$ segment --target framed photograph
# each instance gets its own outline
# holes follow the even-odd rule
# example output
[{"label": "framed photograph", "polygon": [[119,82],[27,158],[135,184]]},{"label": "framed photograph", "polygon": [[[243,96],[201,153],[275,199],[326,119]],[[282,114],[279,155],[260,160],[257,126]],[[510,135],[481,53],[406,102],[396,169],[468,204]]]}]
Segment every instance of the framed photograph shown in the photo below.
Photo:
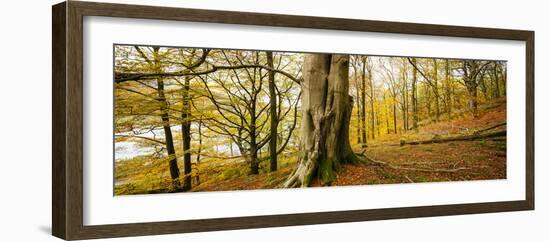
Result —
[{"label": "framed photograph", "polygon": [[238,12],[68,1],[53,6],[53,136],[52,225],[53,235],[68,240],[347,222],[527,210],[534,210],[534,32],[530,31]]}]

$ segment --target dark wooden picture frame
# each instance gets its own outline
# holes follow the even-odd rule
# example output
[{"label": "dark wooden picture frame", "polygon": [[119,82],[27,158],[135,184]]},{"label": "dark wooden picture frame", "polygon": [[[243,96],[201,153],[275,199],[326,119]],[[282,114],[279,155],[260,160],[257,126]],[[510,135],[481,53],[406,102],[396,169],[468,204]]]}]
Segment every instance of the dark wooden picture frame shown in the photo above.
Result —
[{"label": "dark wooden picture frame", "polygon": [[[52,50],[53,111],[52,162],[52,231],[54,236],[68,240],[179,233],[300,225],[436,216],[528,210],[534,210],[534,31],[452,26],[361,20],[252,13],[204,10],[161,7],[86,2],[69,1],[53,5],[52,24],[53,29]],[[525,200],[479,203],[341,211],[210,219],[88,226],[83,224],[83,44],[83,16],[98,16],[202,22],[340,30],[408,34],[522,41],[526,43],[525,55],[526,61],[526,113]]]}]

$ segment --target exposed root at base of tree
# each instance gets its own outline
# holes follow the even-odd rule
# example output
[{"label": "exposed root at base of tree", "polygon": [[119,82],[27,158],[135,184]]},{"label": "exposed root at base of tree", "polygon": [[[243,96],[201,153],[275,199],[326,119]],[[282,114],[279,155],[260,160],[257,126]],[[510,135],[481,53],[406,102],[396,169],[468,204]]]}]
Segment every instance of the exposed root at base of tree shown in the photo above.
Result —
[{"label": "exposed root at base of tree", "polygon": [[364,158],[364,159],[363,163],[368,164],[373,164],[373,163],[379,166],[387,167],[393,169],[410,171],[431,172],[437,172],[452,173],[457,172],[463,170],[467,170],[471,168],[464,168],[462,167],[450,169],[434,168],[417,168],[409,167],[397,166],[383,161],[377,160],[374,159],[365,155],[365,151],[361,152],[363,153],[356,153],[357,156],[360,156]]},{"label": "exposed root at base of tree", "polygon": [[[297,167],[290,175],[283,184],[279,186],[282,188],[290,188],[303,187],[307,187],[312,176],[313,176],[313,172],[315,171],[316,167],[313,162],[309,161],[308,162],[304,162],[304,164],[299,164]],[[305,181],[300,181],[302,180],[307,180]]]},{"label": "exposed root at base of tree", "polygon": [[[362,153],[354,153],[353,158],[347,161],[348,164],[358,164],[371,166],[386,167],[393,169],[400,170],[410,171],[427,172],[455,173],[464,170],[468,170],[472,168],[461,167],[449,169],[439,168],[419,168],[400,166],[391,164],[387,162],[375,159],[365,155],[365,149]],[[301,170],[295,170],[278,188],[286,188],[307,187],[310,181],[304,182],[299,182],[301,175],[305,175],[307,179],[313,178],[314,167],[312,166],[307,167],[303,166]],[[413,182],[410,178],[406,177],[409,182]]]}]

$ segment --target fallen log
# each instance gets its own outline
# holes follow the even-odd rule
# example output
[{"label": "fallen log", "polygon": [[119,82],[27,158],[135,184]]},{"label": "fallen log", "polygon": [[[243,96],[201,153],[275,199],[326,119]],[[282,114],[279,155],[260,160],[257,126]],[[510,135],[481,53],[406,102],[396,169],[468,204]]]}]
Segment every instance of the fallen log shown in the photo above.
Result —
[{"label": "fallen log", "polygon": [[480,134],[480,133],[488,131],[499,127],[507,125],[506,124],[506,122],[502,122],[504,123],[499,123],[483,129],[475,131],[474,134]]},{"label": "fallen log", "polygon": [[483,134],[475,133],[473,135],[459,136],[444,138],[435,138],[428,140],[421,140],[411,141],[401,140],[400,143],[401,146],[408,145],[430,144],[437,143],[442,143],[456,141],[468,141],[482,139],[486,139],[506,136],[506,130],[502,130],[504,131],[500,131]]}]

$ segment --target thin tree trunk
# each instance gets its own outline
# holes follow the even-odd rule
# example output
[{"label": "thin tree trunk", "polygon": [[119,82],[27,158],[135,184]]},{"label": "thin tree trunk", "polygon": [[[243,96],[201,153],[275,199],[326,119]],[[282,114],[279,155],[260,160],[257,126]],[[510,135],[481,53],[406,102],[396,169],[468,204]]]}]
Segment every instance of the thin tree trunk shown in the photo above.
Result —
[{"label": "thin tree trunk", "polygon": [[438,84],[438,66],[437,59],[434,58],[433,60],[434,68],[434,73],[433,80],[434,84],[433,89],[435,101],[435,113],[436,111],[435,121],[438,122],[440,117],[439,97]]},{"label": "thin tree trunk", "polygon": [[[275,71],[269,71],[268,82],[269,86],[270,104],[270,140],[269,144],[270,158],[270,171],[273,172],[277,170],[277,143],[278,138],[277,131],[278,127],[277,104],[277,97],[275,83]],[[273,52],[266,52],[267,58],[267,66],[274,69],[273,58]]]},{"label": "thin tree trunk", "polygon": [[393,100],[394,98],[393,103],[393,120],[394,130],[394,134],[397,134],[397,116],[396,109],[397,111],[396,106],[396,99],[394,94]]},{"label": "thin tree trunk", "polygon": [[357,103],[357,123],[358,121],[357,127],[357,131],[356,129],[357,135],[356,133],[357,139],[357,144],[361,144],[362,143],[361,136],[363,124],[362,121],[361,113],[361,109],[360,102],[359,103],[360,98],[359,89],[357,85],[356,88],[356,94],[357,98],[356,99],[358,100]]},{"label": "thin tree trunk", "polygon": [[374,120],[375,116],[374,111],[374,98],[375,100],[374,91],[374,82],[372,76],[372,71],[370,68],[368,71],[368,77],[370,85],[370,124],[371,132],[370,130],[371,139],[373,139],[375,138],[374,133],[375,124]]},{"label": "thin tree trunk", "polygon": [[497,98],[501,97],[500,96],[500,88],[498,74],[498,64],[499,63],[495,62],[493,71],[493,75],[495,86],[495,93],[494,97]]},{"label": "thin tree trunk", "polygon": [[402,97],[401,106],[403,127],[403,131],[407,131],[408,129],[408,115],[407,117],[408,111],[408,87],[406,71],[407,70],[403,69],[401,74],[402,82],[402,88],[401,99]]},{"label": "thin tree trunk", "polygon": [[250,169],[250,174],[253,175],[259,174],[258,152],[258,145],[256,139],[257,132],[256,125],[256,104],[254,99],[251,104],[251,110],[250,131],[250,137],[251,135],[250,141],[249,156],[248,154],[249,159]]},{"label": "thin tree trunk", "polygon": [[[366,57],[362,56],[362,64],[361,85],[361,105],[357,105],[361,107],[361,115],[362,121],[361,119],[361,124],[365,124],[366,122],[366,117],[365,119],[366,113],[365,107],[366,101],[366,82],[365,77],[366,73]],[[362,136],[362,147],[367,147],[367,141],[366,126],[364,126],[360,129],[362,129],[361,138]]]},{"label": "thin tree trunk", "polygon": [[390,126],[389,119],[390,118],[389,116],[389,112],[390,112],[387,107],[386,102],[386,95],[387,94],[383,93],[383,100],[385,113],[386,125],[386,134],[390,134],[390,128],[389,130]]},{"label": "thin tree trunk", "polygon": [[409,93],[408,82],[408,76],[405,71],[404,76],[404,82],[405,88],[404,95],[405,109],[404,107],[405,117],[405,130],[409,130],[409,96],[408,91]]},{"label": "thin tree trunk", "polygon": [[476,86],[470,86],[466,89],[468,89],[470,96],[469,102],[469,106],[472,112],[473,117],[476,118],[478,117],[478,105],[477,94],[477,90]]},{"label": "thin tree trunk", "polygon": [[[418,119],[417,100],[417,72],[416,68],[413,68],[413,72],[412,89],[412,98],[413,118],[413,129],[417,129],[418,125]],[[412,61],[415,65],[416,63],[416,59],[412,57]]]},{"label": "thin tree trunk", "polygon": [[500,66],[501,72],[503,76],[502,80],[503,82],[502,88],[503,90],[503,95],[506,96],[507,92],[506,84],[507,82],[507,71],[503,69],[505,68],[501,66],[501,68]]},{"label": "thin tree trunk", "polygon": [[[179,181],[179,171],[172,133],[170,125],[168,102],[167,102],[164,91],[164,80],[161,78],[157,78],[157,89],[158,99],[160,106],[160,110],[162,123],[164,131],[165,137],[166,148],[169,161],[169,166],[173,189],[174,191],[178,191],[181,189]],[[154,68],[159,74],[161,71],[159,51],[160,47],[153,47]]]},{"label": "thin tree trunk", "polygon": [[[469,96],[468,104],[474,118],[478,118],[478,110],[477,89],[478,84],[477,77],[477,72],[480,71],[476,65],[477,62],[464,60],[463,63],[463,81],[466,86]],[[470,66],[471,70],[468,69],[468,66]]]},{"label": "thin tree trunk", "polygon": [[445,64],[445,72],[446,84],[445,91],[446,89],[445,97],[445,101],[447,109],[446,111],[448,116],[449,121],[450,120],[452,116],[452,103],[451,88],[452,88],[451,84],[450,73],[450,68],[449,61],[450,60],[446,59]]},{"label": "thin tree trunk", "polygon": [[362,112],[361,110],[365,108],[364,103],[364,102],[361,97],[361,94],[364,90],[362,86],[358,82],[359,77],[358,76],[358,70],[356,65],[357,61],[355,58],[354,64],[353,62],[352,66],[354,70],[354,80],[356,93],[357,115],[357,120],[358,124],[357,125],[357,144],[362,144],[361,133],[366,130],[364,130],[366,123],[364,123],[365,119],[364,118],[364,111],[362,117]]},{"label": "thin tree trunk", "polygon": [[202,146],[202,120],[199,119],[198,124],[198,146],[196,156],[196,176],[195,174],[196,180],[196,184],[199,185],[200,183],[200,178],[199,167],[201,158]]},{"label": "thin tree trunk", "polygon": [[163,124],[163,128],[165,136],[166,148],[169,160],[170,176],[171,174],[172,183],[174,190],[180,190],[179,177],[179,169],[177,163],[177,159],[174,144],[172,132],[170,126],[170,122],[168,112],[168,104],[165,97],[164,92],[164,82],[160,77],[157,81],[158,89],[158,98],[160,103],[161,119]]},{"label": "thin tree trunk", "polygon": [[183,190],[186,191],[190,190],[192,186],[191,179],[192,181],[191,173],[192,169],[191,164],[191,151],[190,153],[191,145],[191,130],[190,101],[190,92],[189,94],[190,86],[190,77],[186,76],[183,90],[182,101],[182,112],[181,116],[182,120],[182,125],[181,123],[183,145],[184,175]]},{"label": "thin tree trunk", "polygon": [[430,118],[431,119],[433,115],[432,106],[432,88],[429,84],[425,83],[424,88],[426,100],[426,106],[428,114],[428,118]]},{"label": "thin tree trunk", "polygon": [[485,71],[481,71],[483,72],[480,75],[480,77],[479,82],[481,91],[483,95],[483,97],[485,101],[488,100],[488,95],[487,90],[488,92],[485,80]]}]

